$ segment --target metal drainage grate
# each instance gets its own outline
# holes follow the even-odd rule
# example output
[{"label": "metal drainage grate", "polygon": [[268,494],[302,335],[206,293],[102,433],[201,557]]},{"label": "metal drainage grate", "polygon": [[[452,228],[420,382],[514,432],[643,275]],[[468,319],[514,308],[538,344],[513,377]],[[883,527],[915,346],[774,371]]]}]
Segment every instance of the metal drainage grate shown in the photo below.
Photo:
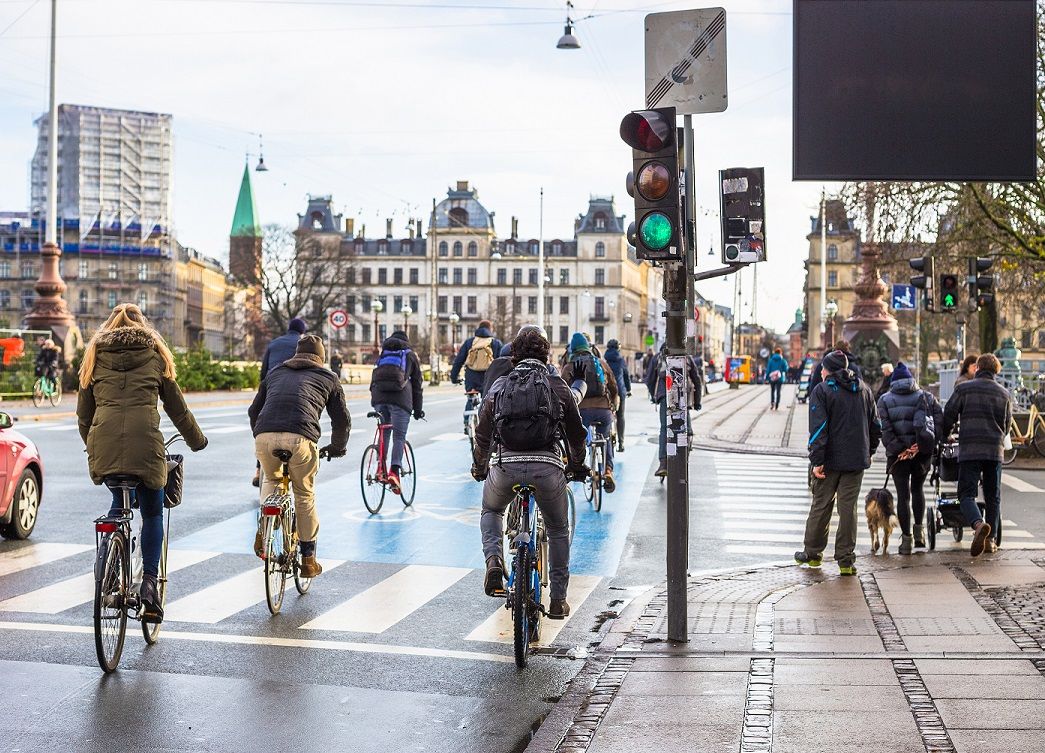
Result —
[{"label": "metal drainage grate", "polygon": [[744,719],[741,742],[741,753],[771,753],[773,743],[774,659],[751,659],[750,665]]},{"label": "metal drainage grate", "polygon": [[631,658],[615,658],[610,660],[596,681],[594,687],[581,707],[573,722],[554,750],[563,753],[577,753],[587,750],[595,734],[635,660]]},{"label": "metal drainage grate", "polygon": [[859,574],[860,584],[876,630],[887,652],[907,652],[907,647],[888,609],[876,580],[873,574]]}]

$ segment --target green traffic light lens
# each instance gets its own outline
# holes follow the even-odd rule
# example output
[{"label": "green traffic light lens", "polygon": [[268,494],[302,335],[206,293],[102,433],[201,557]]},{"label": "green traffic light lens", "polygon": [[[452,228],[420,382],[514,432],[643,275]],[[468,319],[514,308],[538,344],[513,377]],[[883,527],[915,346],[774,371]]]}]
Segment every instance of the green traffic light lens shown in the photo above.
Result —
[{"label": "green traffic light lens", "polygon": [[658,212],[654,212],[643,218],[639,230],[639,237],[643,245],[650,250],[659,251],[668,246],[672,237],[672,229],[671,222],[665,214]]}]

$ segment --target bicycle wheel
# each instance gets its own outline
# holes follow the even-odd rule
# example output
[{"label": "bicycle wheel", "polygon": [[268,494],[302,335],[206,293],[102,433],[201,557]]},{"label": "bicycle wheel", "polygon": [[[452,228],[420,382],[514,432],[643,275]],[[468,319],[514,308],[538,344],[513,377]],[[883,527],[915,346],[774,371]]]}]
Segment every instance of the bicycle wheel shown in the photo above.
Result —
[{"label": "bicycle wheel", "polygon": [[514,653],[515,662],[518,668],[525,668],[528,656],[530,637],[530,611],[529,607],[531,582],[530,573],[532,568],[529,547],[525,544],[520,544],[517,548],[514,563],[514,591],[512,602]]},{"label": "bicycle wheel", "polygon": [[576,509],[574,496],[571,489],[567,487],[568,520],[569,522],[569,542],[572,545],[576,528]]},{"label": "bicycle wheel", "polygon": [[1030,443],[1039,456],[1045,457],[1045,422],[1040,418],[1031,426],[1031,436]]},{"label": "bicycle wheel", "polygon": [[45,399],[45,395],[43,389],[42,379],[38,379],[33,385],[32,400],[34,407],[38,408],[42,406]]},{"label": "bicycle wheel", "polygon": [[[157,589],[161,610],[165,605],[166,594],[167,586],[167,557],[168,551],[166,534],[164,537],[157,581]],[[156,643],[158,639],[162,623],[151,623],[142,621],[141,624],[144,639],[148,645],[152,645]]]},{"label": "bicycle wheel", "polygon": [[598,449],[594,454],[594,461],[592,467],[592,500],[593,507],[596,512],[601,511],[602,497],[603,493],[602,484],[604,465],[604,451],[601,444]]},{"label": "bicycle wheel", "polygon": [[417,475],[416,470],[415,457],[410,443],[404,441],[404,453],[400,470],[400,495],[404,506],[408,507],[412,505],[416,491]]},{"label": "bicycle wheel", "polygon": [[[313,578],[305,578],[300,575],[300,543],[294,547],[293,560],[293,567],[295,587],[299,594],[303,595],[307,593],[312,583]],[[296,516],[296,511],[294,511],[292,519],[293,540],[297,541]]]},{"label": "bicycle wheel", "polygon": [[265,516],[263,526],[263,537],[265,544],[265,559],[264,568],[267,605],[271,614],[275,615],[280,612],[284,596],[286,583],[286,549],[282,527],[277,531],[275,524],[277,517],[273,516]]},{"label": "bicycle wheel", "polygon": [[61,383],[56,379],[53,385],[52,390],[48,396],[51,405],[56,407],[60,404],[62,397]]},{"label": "bicycle wheel", "polygon": [[1014,443],[1012,448],[1003,450],[1003,455],[1002,464],[1007,466],[1014,462],[1017,456],[1019,446]]},{"label": "bicycle wheel", "polygon": [[364,451],[361,463],[360,480],[363,500],[367,510],[372,514],[376,514],[382,508],[386,487],[384,483],[378,479],[381,466],[381,461],[378,446],[372,443]]},{"label": "bicycle wheel", "polygon": [[595,452],[594,445],[589,445],[588,461],[590,470],[583,482],[586,502],[592,503],[594,496],[594,474],[596,466],[595,463]]},{"label": "bicycle wheel", "polygon": [[104,536],[99,550],[93,613],[96,654],[101,669],[108,674],[116,670],[121,656],[126,634],[127,616],[124,597],[130,589],[125,543],[121,534],[115,533]]}]

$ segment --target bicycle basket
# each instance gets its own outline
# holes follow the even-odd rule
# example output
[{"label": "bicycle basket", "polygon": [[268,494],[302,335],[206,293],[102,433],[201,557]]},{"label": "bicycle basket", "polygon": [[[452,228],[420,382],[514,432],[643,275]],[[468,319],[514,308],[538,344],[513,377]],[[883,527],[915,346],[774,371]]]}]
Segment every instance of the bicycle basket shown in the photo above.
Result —
[{"label": "bicycle basket", "polygon": [[175,455],[167,454],[166,458],[168,475],[164,490],[164,507],[169,508],[176,507],[181,504],[184,479],[184,456],[179,454]]}]

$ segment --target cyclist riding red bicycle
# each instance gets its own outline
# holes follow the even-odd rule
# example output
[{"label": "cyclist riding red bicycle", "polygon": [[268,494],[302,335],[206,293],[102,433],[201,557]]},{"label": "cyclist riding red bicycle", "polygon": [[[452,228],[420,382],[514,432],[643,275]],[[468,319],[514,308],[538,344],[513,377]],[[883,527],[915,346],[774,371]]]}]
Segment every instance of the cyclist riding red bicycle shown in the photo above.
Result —
[{"label": "cyclist riding red bicycle", "polygon": [[[522,328],[511,345],[515,367],[510,373],[496,380],[481,407],[473,457],[472,475],[476,480],[485,481],[480,525],[486,566],[484,588],[487,595],[498,596],[503,593],[505,570],[502,552],[503,514],[514,496],[513,487],[519,483],[531,486],[547,527],[549,542],[550,605],[548,617],[563,620],[570,612],[567,596],[570,551],[567,488],[567,477],[584,477],[589,473],[584,463],[586,433],[572,392],[562,378],[548,373],[547,365],[551,346],[543,330],[535,325]],[[563,463],[562,442],[566,444],[567,462]]]},{"label": "cyclist riding red bicycle", "polygon": [[423,383],[419,359],[410,346],[407,334],[402,331],[396,331],[382,343],[382,351],[373,372],[370,386],[372,407],[381,415],[381,424],[392,425],[392,439],[388,473],[386,480],[393,493],[400,494],[400,477],[403,454],[411,416],[418,420],[424,419],[423,402]]},{"label": "cyclist riding red bicycle", "polygon": [[[317,335],[303,335],[298,342],[294,356],[268,372],[248,412],[255,441],[256,454],[263,472],[260,500],[264,501],[275,489],[275,476],[282,466],[273,453],[281,449],[293,452],[288,466],[294,497],[300,540],[301,565],[300,576],[311,579],[322,573],[322,566],[315,560],[319,523],[314,498],[314,484],[321,454],[331,458],[344,456],[351,427],[351,419],[340,382],[326,366],[325,346]],[[330,444],[320,449],[316,447],[322,433],[320,422],[324,407],[332,420]],[[259,522],[254,544],[255,555],[264,557],[264,536]]]}]

